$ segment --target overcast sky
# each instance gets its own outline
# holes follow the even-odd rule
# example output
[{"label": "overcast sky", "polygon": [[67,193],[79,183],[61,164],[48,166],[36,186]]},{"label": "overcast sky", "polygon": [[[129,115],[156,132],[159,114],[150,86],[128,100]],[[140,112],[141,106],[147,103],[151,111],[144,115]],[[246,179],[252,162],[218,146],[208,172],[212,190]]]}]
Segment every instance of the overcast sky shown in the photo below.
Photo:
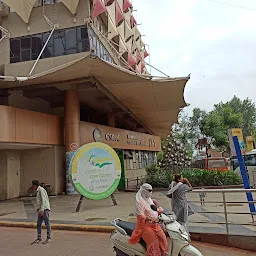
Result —
[{"label": "overcast sky", "polygon": [[[214,104],[223,101],[229,101],[235,94],[242,99],[248,97],[256,102],[256,11],[250,11],[223,5],[206,0],[133,0],[134,8],[138,11],[135,15],[137,22],[142,24],[139,27],[142,34],[147,36],[143,37],[145,43],[150,44],[151,60],[151,65],[155,66],[172,77],[185,76],[191,73],[191,79],[186,86],[185,95],[186,102],[192,104],[187,110],[189,113],[195,107],[199,107],[207,110],[211,110]],[[256,9],[256,0],[218,0],[222,2],[246,7]]]}]

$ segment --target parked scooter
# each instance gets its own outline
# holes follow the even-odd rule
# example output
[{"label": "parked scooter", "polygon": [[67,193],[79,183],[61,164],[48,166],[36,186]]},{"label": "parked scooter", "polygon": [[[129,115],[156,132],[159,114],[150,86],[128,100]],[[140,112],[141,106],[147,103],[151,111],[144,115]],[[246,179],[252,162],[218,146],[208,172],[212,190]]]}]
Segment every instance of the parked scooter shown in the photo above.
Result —
[{"label": "parked scooter", "polygon": [[[176,217],[173,211],[165,210],[158,215],[159,222],[164,224],[167,234],[168,246],[169,244],[168,256],[204,256],[197,249],[190,244],[190,236],[186,229],[176,221]],[[142,238],[139,244],[129,244],[128,241],[130,238],[135,227],[135,223],[123,221],[116,219],[111,223],[117,228],[111,235],[110,239],[113,243],[116,256],[146,256],[146,243]],[[156,211],[158,210],[156,206],[152,204],[151,209]]]}]

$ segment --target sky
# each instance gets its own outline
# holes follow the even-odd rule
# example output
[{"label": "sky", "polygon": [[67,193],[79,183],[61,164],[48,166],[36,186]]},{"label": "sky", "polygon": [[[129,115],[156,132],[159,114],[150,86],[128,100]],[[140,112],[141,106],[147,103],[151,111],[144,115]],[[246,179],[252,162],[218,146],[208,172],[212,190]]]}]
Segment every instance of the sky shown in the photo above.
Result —
[{"label": "sky", "polygon": [[[132,0],[134,9],[137,10],[134,14],[138,24],[145,43],[150,45],[150,64],[172,77],[182,77],[191,74],[191,78],[186,87],[185,92],[185,101],[191,105],[184,111],[191,114],[193,108],[199,107],[208,111],[213,110],[213,105],[221,101],[225,102],[229,100],[235,95],[242,99],[249,97],[256,102],[256,0],[218,0],[225,3],[242,6],[248,8],[255,9],[255,11],[251,11],[224,5],[207,0]],[[159,73],[152,70],[152,74],[159,75]]]}]

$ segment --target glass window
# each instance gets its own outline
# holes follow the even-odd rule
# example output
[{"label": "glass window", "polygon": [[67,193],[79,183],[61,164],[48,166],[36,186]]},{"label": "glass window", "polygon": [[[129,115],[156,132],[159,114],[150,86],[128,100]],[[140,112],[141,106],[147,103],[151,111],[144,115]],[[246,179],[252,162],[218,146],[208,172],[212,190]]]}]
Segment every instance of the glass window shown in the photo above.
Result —
[{"label": "glass window", "polygon": [[54,34],[54,54],[55,52],[54,56],[60,56],[65,55],[65,33],[62,31],[56,31]]},{"label": "glass window", "polygon": [[30,49],[31,47],[31,38],[29,37],[23,37],[25,38],[21,38],[21,49]]},{"label": "glass window", "polygon": [[[43,54],[43,58],[47,58],[52,57],[54,56],[53,47],[53,35],[52,35],[45,49]],[[43,45],[45,44],[50,34],[51,33],[44,33],[43,36]]]},{"label": "glass window", "polygon": [[31,60],[31,37],[23,37],[25,38],[21,38],[21,61],[27,61]]},{"label": "glass window", "polygon": [[250,154],[252,155],[246,155],[245,158],[245,165],[248,166],[256,166],[256,155]]},{"label": "glass window", "polygon": [[15,63],[20,61],[20,39],[11,39],[10,44],[10,53],[11,63]]},{"label": "glass window", "polygon": [[90,50],[89,41],[87,40],[88,41],[83,41],[78,43],[78,51],[81,52],[86,52]]},{"label": "glass window", "polygon": [[65,34],[66,38],[66,48],[68,49],[72,48],[76,48],[76,29],[69,29],[65,31],[66,35]]},{"label": "glass window", "polygon": [[55,4],[56,2],[56,0],[41,0],[41,4],[42,6],[44,2],[45,5],[51,4]]},{"label": "glass window", "polygon": [[[90,50],[90,46],[88,34],[87,28],[78,28],[77,31],[78,47],[78,51],[81,52],[85,52]],[[95,38],[94,36],[90,36],[91,42],[93,44],[94,44]]]},{"label": "glass window", "polygon": [[21,61],[30,61],[31,59],[31,50],[29,49],[25,49],[27,50],[22,50],[21,53]]},{"label": "glass window", "polygon": [[69,29],[65,31],[66,47],[66,49],[65,54],[69,54],[76,53],[77,51],[77,46],[76,33],[76,29]]},{"label": "glass window", "polygon": [[[32,38],[32,60],[33,60],[37,59],[38,55],[39,55],[43,47],[43,38],[41,34],[37,35],[33,35]],[[42,59],[42,56],[41,57]]]},{"label": "glass window", "polygon": [[78,41],[85,40],[89,39],[88,38],[88,35],[87,28],[80,28],[76,29],[78,30]]},{"label": "glass window", "polygon": [[[90,50],[90,45],[88,36],[88,32],[86,27],[82,27],[80,28],[73,28],[62,30],[55,31],[49,40],[41,57],[42,58],[46,58],[65,55],[72,54],[79,52],[85,52]],[[35,60],[38,56],[49,37],[50,32],[47,33],[39,34],[26,37],[18,38],[10,40],[10,59],[11,63],[22,61]],[[95,44],[97,41],[97,48],[99,48],[99,43],[95,36],[94,38]],[[55,3],[55,1],[48,1],[48,3],[53,2]],[[100,52],[98,50],[98,55]]]}]

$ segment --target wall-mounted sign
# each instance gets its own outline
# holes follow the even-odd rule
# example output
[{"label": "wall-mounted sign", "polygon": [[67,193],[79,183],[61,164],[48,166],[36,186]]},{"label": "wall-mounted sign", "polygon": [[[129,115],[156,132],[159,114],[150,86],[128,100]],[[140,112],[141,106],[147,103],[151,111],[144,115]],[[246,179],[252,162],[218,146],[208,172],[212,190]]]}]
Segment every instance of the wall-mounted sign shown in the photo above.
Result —
[{"label": "wall-mounted sign", "polygon": [[71,142],[70,149],[71,151],[75,151],[79,148],[78,147],[77,143],[73,142],[72,144]]},{"label": "wall-mounted sign", "polygon": [[116,134],[106,133],[105,135],[105,139],[108,141],[117,141],[117,143],[120,139],[120,135]]},{"label": "wall-mounted sign", "polygon": [[98,128],[97,128],[93,130],[93,137],[95,142],[102,142],[102,138],[103,140],[101,130]]},{"label": "wall-mounted sign", "polygon": [[108,197],[115,192],[119,184],[121,176],[121,164],[118,156],[114,150],[109,146],[102,143],[96,142],[87,144],[79,148],[74,155],[71,161],[70,166],[73,183],[76,189],[79,193],[87,198],[94,200],[99,200],[104,199]]},{"label": "wall-mounted sign", "polygon": [[255,143],[254,138],[253,136],[247,136],[246,139],[246,143],[248,152],[252,151],[255,147]]},{"label": "wall-mounted sign", "polygon": [[88,143],[95,142],[102,142],[109,145],[113,148],[119,149],[123,149],[153,151],[161,151],[161,138],[157,136],[136,132],[100,125],[84,122],[80,122],[80,131],[81,145]]}]

